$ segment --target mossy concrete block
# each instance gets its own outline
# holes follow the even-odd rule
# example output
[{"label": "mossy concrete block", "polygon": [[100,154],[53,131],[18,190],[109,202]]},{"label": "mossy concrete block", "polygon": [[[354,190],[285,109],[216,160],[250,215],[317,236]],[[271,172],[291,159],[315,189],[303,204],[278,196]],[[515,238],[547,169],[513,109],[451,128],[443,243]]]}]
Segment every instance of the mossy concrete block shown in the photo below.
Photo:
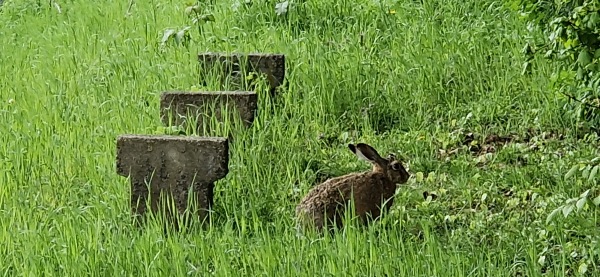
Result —
[{"label": "mossy concrete block", "polygon": [[[160,105],[160,115],[162,123],[168,126],[182,126],[186,129],[189,122],[195,122],[198,134],[209,135],[210,131],[209,123],[211,119],[221,122],[227,120],[234,123],[237,116],[245,127],[250,127],[254,120],[258,106],[256,93],[249,91],[196,92],[190,92],[176,91],[174,92],[165,92],[161,94]],[[207,130],[206,134],[203,130]],[[227,112],[223,111],[224,108]]]},{"label": "mossy concrete block", "polygon": [[[208,216],[208,212],[213,204],[213,194],[214,182],[225,177],[228,173],[228,139],[218,137],[189,137],[158,135],[121,135],[117,140],[116,170],[119,175],[129,177],[131,182],[131,210],[134,215],[143,215],[147,213],[147,205],[153,213],[166,211],[170,216],[176,212],[182,215],[196,214],[202,221]],[[176,211],[164,206],[167,195]],[[188,196],[198,209],[188,210]],[[190,189],[194,190],[191,194]]]},{"label": "mossy concrete block", "polygon": [[220,90],[255,90],[254,79],[245,78],[251,73],[264,74],[268,83],[271,95],[275,95],[277,88],[284,84],[285,74],[285,55],[281,54],[266,54],[254,53],[248,54],[234,53],[230,54],[216,53],[199,53],[200,71],[200,80],[203,85],[206,85],[206,79],[209,72],[217,72],[216,76],[220,79],[218,82],[221,86]]}]

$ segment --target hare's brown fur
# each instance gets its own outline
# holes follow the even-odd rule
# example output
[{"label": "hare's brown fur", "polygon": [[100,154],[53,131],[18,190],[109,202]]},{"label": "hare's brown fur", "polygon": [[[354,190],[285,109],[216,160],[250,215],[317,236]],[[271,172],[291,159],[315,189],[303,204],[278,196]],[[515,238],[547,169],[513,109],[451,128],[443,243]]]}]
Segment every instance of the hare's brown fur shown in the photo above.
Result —
[{"label": "hare's brown fur", "polygon": [[360,143],[355,146],[351,144],[349,148],[360,158],[370,161],[373,165],[373,171],[353,173],[330,179],[312,189],[302,200],[296,208],[296,213],[301,225],[311,225],[320,231],[326,223],[330,225],[335,221],[337,228],[342,227],[342,220],[345,210],[353,198],[354,212],[360,219],[365,224],[372,220],[379,218],[383,203],[383,211],[387,211],[392,205],[397,183],[405,183],[409,176],[403,166],[391,156],[387,159],[382,159],[373,147]]}]

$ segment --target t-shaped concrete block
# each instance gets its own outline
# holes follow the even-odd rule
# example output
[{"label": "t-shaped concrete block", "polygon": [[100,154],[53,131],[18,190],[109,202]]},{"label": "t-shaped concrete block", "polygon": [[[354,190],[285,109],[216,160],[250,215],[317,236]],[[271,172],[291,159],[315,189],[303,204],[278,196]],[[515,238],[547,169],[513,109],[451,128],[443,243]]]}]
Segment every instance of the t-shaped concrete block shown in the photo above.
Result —
[{"label": "t-shaped concrete block", "polygon": [[[285,76],[285,55],[281,54],[248,54],[234,53],[230,54],[214,53],[199,53],[200,71],[200,80],[203,85],[206,85],[206,78],[209,72],[216,70],[221,86],[220,90],[255,90],[255,85],[252,79],[248,80],[246,77],[251,73],[264,74],[268,82],[272,97],[278,88],[283,84]],[[227,78],[229,81],[229,87],[225,85]]]},{"label": "t-shaped concrete block", "polygon": [[[117,154],[116,168],[119,175],[129,177],[131,182],[131,207],[133,215],[144,215],[147,211],[147,199],[152,213],[166,211],[169,218],[176,213],[187,216],[195,214],[202,220],[207,218],[209,210],[213,204],[213,192],[214,182],[225,177],[228,172],[228,139],[218,137],[201,137],[130,135],[122,135],[117,138]],[[188,209],[188,196],[197,207],[197,210]],[[162,206],[167,199],[171,200],[170,205],[174,205],[176,211],[171,210],[171,208]],[[175,227],[180,226],[175,220]],[[191,188],[193,189],[193,194],[189,194]]]},{"label": "t-shaped concrete block", "polygon": [[[161,121],[166,125],[183,125],[185,129],[187,123],[195,121],[198,134],[206,135],[210,134],[209,121],[212,117],[219,122],[224,122],[228,118],[230,122],[234,122],[233,116],[239,116],[244,126],[248,127],[253,123],[257,108],[257,93],[246,91],[201,92],[186,92],[176,91],[174,92],[165,92],[161,94],[160,107],[160,113]],[[227,115],[220,109],[224,107],[227,111]],[[202,131],[206,129],[208,133]]]}]

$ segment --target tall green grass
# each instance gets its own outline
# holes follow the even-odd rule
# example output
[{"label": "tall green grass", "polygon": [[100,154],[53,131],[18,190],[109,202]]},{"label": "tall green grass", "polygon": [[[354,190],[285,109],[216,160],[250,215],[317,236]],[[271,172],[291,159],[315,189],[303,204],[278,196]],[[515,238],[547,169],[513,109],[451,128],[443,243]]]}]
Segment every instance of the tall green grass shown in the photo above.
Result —
[{"label": "tall green grass", "polygon": [[[233,1],[220,1],[206,8],[217,19],[191,31],[193,39],[189,46],[161,45],[160,40],[166,28],[181,28],[191,23],[184,13],[185,4],[177,1],[34,1],[6,0],[0,12],[0,252],[0,268],[4,276],[81,275],[207,276],[269,275],[298,276],[563,276],[586,271],[588,275],[598,270],[597,213],[588,209],[584,224],[574,219],[546,225],[546,215],[565,200],[589,188],[580,181],[567,181],[562,176],[577,160],[598,155],[596,140],[577,140],[554,95],[547,89],[553,65],[543,62],[529,75],[521,75],[523,37],[526,27],[498,1],[336,1],[330,0],[308,1],[291,8],[286,16],[276,16],[272,0],[232,9]],[[207,230],[165,234],[158,223],[137,230],[130,224],[128,180],[115,174],[115,138],[121,134],[160,134],[159,96],[162,91],[191,89],[198,81],[197,54],[204,51],[285,53],[287,61],[286,79],[289,87],[272,102],[261,92],[257,118],[251,129],[236,128],[230,150],[230,174],[217,183],[213,221]],[[408,159],[413,178],[399,190],[394,208],[384,220],[368,228],[347,228],[331,236],[297,235],[293,223],[294,207],[310,188],[327,177],[370,168],[347,151],[346,143],[366,141],[382,152],[398,152]],[[479,134],[525,132],[530,128],[563,132],[566,140],[541,140],[537,151],[513,143],[492,155],[482,165],[464,151],[448,160],[438,157],[438,149],[461,140],[458,129]],[[423,200],[423,191],[436,191],[440,197],[431,202]],[[217,135],[228,134],[227,125]]]}]

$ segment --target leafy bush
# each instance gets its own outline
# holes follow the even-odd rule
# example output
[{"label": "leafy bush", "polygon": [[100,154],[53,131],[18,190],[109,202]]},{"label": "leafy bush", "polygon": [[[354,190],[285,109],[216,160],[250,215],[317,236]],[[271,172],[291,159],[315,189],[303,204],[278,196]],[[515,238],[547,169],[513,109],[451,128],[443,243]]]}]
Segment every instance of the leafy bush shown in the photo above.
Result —
[{"label": "leafy bush", "polygon": [[595,130],[600,118],[598,111],[600,107],[600,2],[596,0],[513,0],[512,3],[514,8],[519,10],[529,24],[531,34],[539,34],[540,28],[544,38],[533,35],[530,41],[524,48],[524,53],[529,57],[523,68],[524,73],[531,69],[534,56],[541,53],[546,57],[556,62],[558,66],[553,78],[554,88],[563,96],[567,102],[565,106],[578,120]]}]

